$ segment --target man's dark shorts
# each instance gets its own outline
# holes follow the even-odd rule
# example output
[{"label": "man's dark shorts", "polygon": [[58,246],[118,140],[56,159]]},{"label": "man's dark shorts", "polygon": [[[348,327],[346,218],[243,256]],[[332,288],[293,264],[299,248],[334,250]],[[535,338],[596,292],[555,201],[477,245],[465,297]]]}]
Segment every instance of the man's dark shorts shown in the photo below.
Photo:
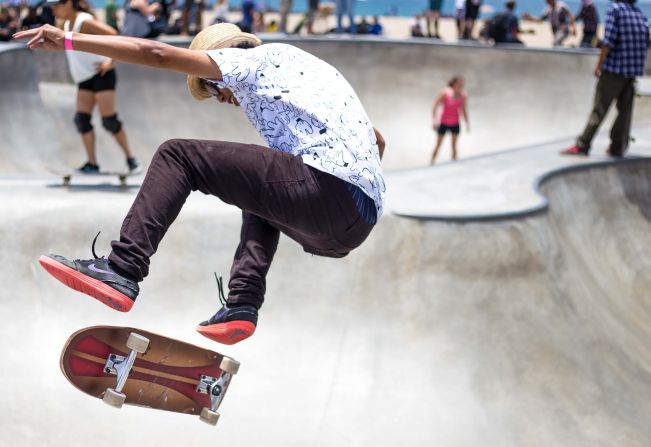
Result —
[{"label": "man's dark shorts", "polygon": [[116,84],[117,79],[115,70],[113,69],[102,75],[98,74],[94,76],[88,80],[78,84],[79,90],[89,90],[95,92],[115,90]]}]

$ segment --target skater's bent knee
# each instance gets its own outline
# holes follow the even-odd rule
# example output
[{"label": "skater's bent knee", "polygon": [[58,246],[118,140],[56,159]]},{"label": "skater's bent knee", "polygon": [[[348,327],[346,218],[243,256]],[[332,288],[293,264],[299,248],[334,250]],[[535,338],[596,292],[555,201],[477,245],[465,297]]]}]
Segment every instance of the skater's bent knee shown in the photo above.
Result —
[{"label": "skater's bent knee", "polygon": [[182,139],[171,139],[162,143],[158,148],[158,152],[169,153],[178,152],[182,150],[183,146],[182,142],[185,141]]},{"label": "skater's bent knee", "polygon": [[105,129],[110,132],[114,134],[119,133],[122,128],[122,122],[118,119],[117,114],[113,114],[115,115],[107,116],[102,118],[102,124]]},{"label": "skater's bent knee", "polygon": [[81,112],[76,112],[74,118],[74,122],[79,133],[84,134],[89,132],[93,130],[93,127],[91,121],[91,115],[87,113]]}]

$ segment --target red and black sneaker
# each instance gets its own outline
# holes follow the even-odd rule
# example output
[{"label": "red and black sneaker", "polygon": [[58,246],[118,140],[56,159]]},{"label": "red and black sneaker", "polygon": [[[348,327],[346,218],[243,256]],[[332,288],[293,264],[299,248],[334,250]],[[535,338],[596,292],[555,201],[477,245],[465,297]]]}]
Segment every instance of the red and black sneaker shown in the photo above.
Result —
[{"label": "red and black sneaker", "polygon": [[257,308],[249,304],[229,304],[224,297],[221,278],[217,278],[219,289],[219,296],[222,303],[222,307],[214,316],[198,325],[196,329],[199,333],[214,341],[222,344],[231,345],[250,337],[256,329],[258,314]]},{"label": "red and black sneaker", "polygon": [[95,255],[93,242],[93,254],[96,259],[86,260],[69,260],[62,256],[50,254],[39,258],[40,265],[62,283],[73,289],[95,298],[111,308],[125,313],[130,310],[139,292],[139,287],[137,282],[117,273],[106,257],[99,258]]},{"label": "red and black sneaker", "polygon": [[561,155],[570,155],[587,156],[588,154],[588,150],[582,149],[577,145],[574,145],[570,147],[561,151],[560,152]]}]

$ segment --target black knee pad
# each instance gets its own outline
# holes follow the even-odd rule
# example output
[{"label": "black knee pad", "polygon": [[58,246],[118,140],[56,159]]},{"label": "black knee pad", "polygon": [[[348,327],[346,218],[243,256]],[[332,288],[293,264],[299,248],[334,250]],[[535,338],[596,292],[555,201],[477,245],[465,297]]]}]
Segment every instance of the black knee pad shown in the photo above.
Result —
[{"label": "black knee pad", "polygon": [[93,130],[93,126],[91,122],[91,115],[87,113],[77,112],[74,117],[74,122],[76,126],[79,133],[84,134],[89,132]]},{"label": "black knee pad", "polygon": [[122,129],[122,125],[121,121],[117,118],[117,114],[110,116],[102,117],[102,123],[103,127],[108,131],[114,134],[118,133]]}]

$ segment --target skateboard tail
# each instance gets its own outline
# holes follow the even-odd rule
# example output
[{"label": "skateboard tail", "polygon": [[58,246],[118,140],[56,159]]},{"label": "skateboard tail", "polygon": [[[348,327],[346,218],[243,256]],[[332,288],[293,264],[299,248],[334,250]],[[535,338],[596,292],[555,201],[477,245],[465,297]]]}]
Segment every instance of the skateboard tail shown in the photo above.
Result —
[{"label": "skateboard tail", "polygon": [[98,300],[104,304],[116,310],[123,312],[128,312],[135,302],[128,297],[104,283],[93,278],[87,276],[47,256],[41,256],[38,261],[44,269],[58,280],[67,286],[75,290],[90,296]]},{"label": "skateboard tail", "polygon": [[196,330],[202,335],[216,342],[227,345],[232,345],[250,337],[255,331],[256,327],[253,323],[244,321],[235,321],[231,322],[214,324],[207,326],[197,326]]}]

